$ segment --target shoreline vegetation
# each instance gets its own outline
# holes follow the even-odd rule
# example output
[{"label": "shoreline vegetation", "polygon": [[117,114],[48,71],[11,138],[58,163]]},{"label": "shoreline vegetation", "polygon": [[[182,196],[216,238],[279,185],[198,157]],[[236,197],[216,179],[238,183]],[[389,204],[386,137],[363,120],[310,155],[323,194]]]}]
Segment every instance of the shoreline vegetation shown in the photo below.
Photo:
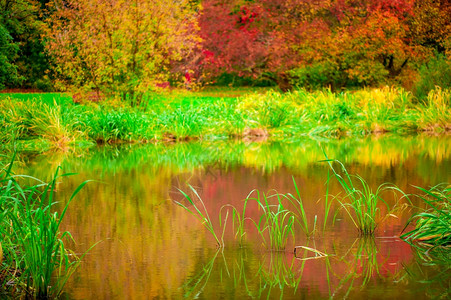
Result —
[{"label": "shoreline vegetation", "polygon": [[1,297],[9,296],[13,297],[22,296],[28,299],[54,299],[60,296],[68,279],[77,268],[86,252],[79,256],[65,246],[74,241],[70,232],[61,230],[60,226],[70,203],[87,181],[78,186],[62,209],[56,209],[57,203],[54,195],[58,181],[63,177],[71,174],[59,174],[60,168],[58,168],[53,177],[48,183],[37,178],[26,175],[18,175],[13,173],[14,154],[9,164],[1,165],[0,174],[0,285],[2,286]]},{"label": "shoreline vegetation", "polygon": [[140,107],[131,107],[118,99],[104,99],[96,102],[82,99],[78,94],[76,103],[70,94],[30,94],[6,93],[0,94],[0,143],[8,145],[34,142],[44,148],[65,149],[76,146],[87,146],[100,144],[162,142],[177,142],[193,140],[242,139],[253,141],[276,140],[301,136],[339,138],[350,136],[363,136],[390,133],[403,135],[424,132],[431,134],[448,134],[451,130],[451,90],[437,87],[429,92],[425,99],[419,100],[402,88],[387,87],[378,89],[365,89],[335,93],[328,90],[310,92],[303,90],[282,93],[272,90],[220,89],[197,92],[178,91],[162,94],[153,93],[145,96]]},{"label": "shoreline vegetation", "polygon": [[[95,145],[124,143],[175,143],[191,141],[240,140],[247,142],[271,141],[284,142],[293,138],[334,139],[375,136],[387,133],[398,135],[414,135],[422,132],[435,135],[448,134],[451,130],[451,90],[436,87],[421,101],[402,88],[386,87],[379,89],[365,89],[336,93],[326,90],[311,92],[300,90],[284,93],[266,89],[255,90],[247,89],[205,90],[200,92],[178,91],[162,94],[148,94],[140,107],[131,107],[119,99],[86,100],[69,94],[9,93],[0,94],[0,141],[5,149],[12,148],[16,151],[53,149],[60,153],[73,148],[87,148]],[[0,275],[3,284],[14,282],[8,294],[26,294],[35,298],[60,296],[66,282],[79,265],[83,255],[79,258],[66,248],[64,242],[71,241],[70,232],[60,232],[59,226],[67,208],[60,214],[53,212],[53,189],[59,174],[55,174],[49,183],[24,175],[12,175],[11,163],[3,166],[0,187],[2,201],[0,253],[2,264]],[[224,236],[227,224],[236,230],[235,234],[243,243],[246,233],[244,223],[250,221],[245,217],[246,203],[259,206],[264,213],[259,220],[252,220],[265,246],[272,251],[288,251],[287,241],[294,238],[294,228],[299,226],[306,236],[312,236],[335,218],[330,201],[338,201],[340,209],[347,213],[358,229],[360,238],[367,236],[374,237],[374,230],[384,217],[378,207],[386,205],[380,193],[387,189],[400,193],[400,197],[408,197],[404,192],[394,187],[383,184],[373,192],[363,178],[348,174],[344,165],[339,173],[332,166],[327,181],[337,179],[343,187],[344,196],[329,195],[326,191],[324,220],[311,219],[310,213],[305,211],[299,194],[266,194],[257,190],[246,199],[243,209],[225,205],[219,216],[208,215],[206,208],[198,208],[182,190],[189,203],[179,203],[184,209],[198,216],[214,237],[219,247],[224,247]],[[444,253],[449,253],[450,234],[449,201],[450,192],[449,183],[429,189],[417,188],[422,193],[409,196],[421,198],[428,206],[424,209],[418,207],[401,234],[403,240],[426,254],[435,249],[443,249]],[[296,246],[294,251],[302,248],[322,257],[328,256],[316,249]],[[20,181],[21,177],[33,179],[35,183],[28,187]],[[214,228],[210,218],[219,217],[221,228]],[[41,264],[40,258],[48,259],[47,268],[35,268]],[[171,151],[163,144],[160,151]],[[389,207],[388,211],[393,212],[396,207]],[[83,184],[74,193],[71,198],[79,191]],[[297,192],[298,187],[292,179]]]}]

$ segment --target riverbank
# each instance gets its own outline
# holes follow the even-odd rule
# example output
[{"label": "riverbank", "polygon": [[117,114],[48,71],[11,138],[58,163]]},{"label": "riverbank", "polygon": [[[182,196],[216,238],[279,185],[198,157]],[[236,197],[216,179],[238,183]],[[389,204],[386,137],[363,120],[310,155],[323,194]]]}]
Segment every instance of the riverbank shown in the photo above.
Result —
[{"label": "riverbank", "polygon": [[312,92],[301,90],[288,93],[279,93],[271,90],[261,91],[229,92],[223,91],[213,92],[172,92],[164,95],[158,94],[148,95],[141,107],[130,107],[118,100],[108,99],[98,102],[73,103],[71,95],[65,94],[1,94],[0,99],[0,141],[4,144],[37,144],[45,148],[57,148],[64,149],[68,147],[110,143],[174,142],[192,140],[236,139],[259,140],[271,139],[276,140],[304,136],[336,138],[351,136],[379,135],[389,132],[397,134],[414,134],[420,132],[435,134],[449,133],[451,129],[451,91],[438,89],[431,91],[426,100],[420,102],[404,89],[387,87],[380,89],[368,89],[335,93],[328,90]]}]

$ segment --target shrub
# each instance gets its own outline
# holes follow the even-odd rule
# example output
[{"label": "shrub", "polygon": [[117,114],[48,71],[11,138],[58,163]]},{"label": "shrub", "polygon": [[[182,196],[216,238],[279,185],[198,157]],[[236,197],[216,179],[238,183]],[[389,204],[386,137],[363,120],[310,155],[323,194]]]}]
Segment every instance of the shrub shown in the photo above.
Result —
[{"label": "shrub", "polygon": [[451,60],[442,55],[438,55],[432,59],[428,62],[420,67],[419,72],[419,79],[414,88],[414,93],[418,99],[424,101],[427,97],[429,92],[434,89],[438,86],[444,89],[451,88]]}]

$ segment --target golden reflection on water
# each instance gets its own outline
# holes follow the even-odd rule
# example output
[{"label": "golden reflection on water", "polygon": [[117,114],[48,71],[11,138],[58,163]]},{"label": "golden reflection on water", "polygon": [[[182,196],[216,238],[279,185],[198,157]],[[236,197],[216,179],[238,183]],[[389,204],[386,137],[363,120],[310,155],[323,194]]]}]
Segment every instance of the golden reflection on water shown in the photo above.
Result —
[{"label": "golden reflection on water", "polygon": [[[210,298],[217,295],[224,298],[267,297],[299,298],[302,294],[311,297],[358,297],[377,294],[380,289],[389,289],[394,296],[401,296],[413,283],[404,281],[399,286],[392,282],[394,277],[402,277],[403,266],[412,262],[410,246],[396,238],[409,216],[409,212],[387,219],[378,227],[375,240],[356,240],[357,232],[342,210],[338,212],[333,226],[333,215],[326,222],[326,232],[317,235],[315,240],[307,240],[302,231],[296,230],[295,239],[290,242],[285,253],[273,253],[264,249],[254,227],[247,223],[246,249],[238,249],[231,230],[225,234],[226,247],[222,253],[216,254],[214,240],[195,217],[176,205],[173,201],[185,201],[177,189],[188,191],[187,184],[194,186],[209,211],[216,229],[220,227],[217,217],[223,205],[230,204],[240,209],[246,196],[255,188],[268,193],[272,188],[281,193],[294,193],[292,175],[300,189],[310,227],[317,216],[317,228],[322,228],[325,216],[324,203],[328,165],[317,162],[324,159],[323,149],[327,156],[342,161],[350,173],[362,175],[374,189],[383,182],[391,182],[408,192],[414,191],[413,185],[425,187],[449,180],[451,167],[450,148],[450,137],[427,137],[423,136],[402,138],[387,136],[359,140],[351,139],[328,141],[299,140],[286,143],[247,143],[236,141],[165,145],[140,145],[93,149],[66,153],[49,153],[31,156],[20,155],[16,171],[49,180],[59,165],[66,172],[74,172],[79,174],[62,178],[55,197],[63,203],[83,180],[95,180],[86,185],[70,206],[63,224],[64,229],[71,232],[76,242],[73,248],[80,254],[97,242],[101,241],[84,259],[82,264],[67,285],[66,297],[72,299],[142,299],[157,298],[176,299],[187,297]],[[326,258],[303,261],[295,258],[291,250],[297,245],[307,245],[331,255]],[[256,206],[250,206],[246,215],[257,219],[260,213]],[[331,182],[330,195],[340,194],[339,184]],[[387,196],[387,202],[393,206],[398,199]],[[331,209],[336,212],[339,206],[336,202]],[[414,294],[408,292],[406,298],[413,298]]]}]

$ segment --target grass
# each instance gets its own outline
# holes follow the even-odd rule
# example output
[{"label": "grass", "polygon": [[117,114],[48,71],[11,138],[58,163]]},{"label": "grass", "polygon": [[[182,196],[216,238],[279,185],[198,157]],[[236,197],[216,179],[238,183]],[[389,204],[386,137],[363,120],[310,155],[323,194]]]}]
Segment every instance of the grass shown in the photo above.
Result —
[{"label": "grass", "polygon": [[406,226],[413,224],[415,228],[400,236],[405,240],[410,243],[416,242],[433,247],[447,246],[451,246],[451,186],[443,184],[427,189],[418,187],[416,188],[424,194],[418,196],[427,206],[428,208],[412,216]]},{"label": "grass", "polygon": [[[365,180],[360,175],[350,175],[342,163],[338,161],[330,160],[326,160],[328,163],[336,178],[344,191],[344,196],[337,200],[346,212],[361,235],[365,236],[374,234],[379,222],[383,219],[390,216],[391,212],[394,208],[390,208],[387,203],[382,197],[382,194],[387,191],[398,192],[406,196],[400,189],[387,183],[384,183],[378,186],[376,190],[373,190]],[[387,210],[387,214],[383,215],[380,208],[381,204],[386,206]],[[342,171],[334,169],[333,162],[338,163]]]},{"label": "grass", "polygon": [[[313,235],[315,231],[316,227],[317,218],[315,215],[315,221],[312,230],[309,230],[307,215],[305,210],[303,204],[300,194],[299,189],[293,177],[293,182],[296,192],[296,196],[294,196],[290,193],[282,196],[288,199],[291,204],[294,204],[297,213],[295,214],[296,216],[295,220],[299,225],[304,233],[308,236]],[[326,193],[326,214],[324,222],[324,227],[327,220],[328,212],[330,208],[330,203],[328,203],[328,193]]]},{"label": "grass", "polygon": [[[221,238],[216,231],[205,205],[195,189],[191,185],[190,188],[199,201],[193,201],[187,193],[180,191],[190,205],[186,205],[176,202],[187,211],[196,216],[213,236],[220,247],[224,246],[224,237],[230,210],[232,215],[232,221],[235,233],[235,238],[239,237],[242,246],[246,231],[245,221],[250,221],[255,227],[265,247],[272,251],[284,251],[290,238],[295,241],[295,230],[297,226],[309,237],[315,234],[318,220],[315,214],[313,226],[309,227],[308,217],[303,205],[298,186],[293,178],[296,195],[290,193],[282,194],[276,192],[268,195],[257,190],[252,191],[244,201],[241,211],[230,204],[223,205],[219,212],[219,222],[222,233]],[[328,161],[335,176],[345,190],[346,194],[339,202],[363,236],[373,235],[378,224],[381,220],[377,218],[380,211],[378,206],[381,202],[388,206],[382,199],[380,195],[384,190],[400,191],[395,187],[383,184],[373,193],[367,183],[360,177],[355,175],[363,189],[356,188],[351,178],[342,164],[340,163],[344,171],[345,177],[341,176],[333,167],[331,161]],[[329,194],[329,185],[330,177],[328,172],[325,208],[325,214],[323,222],[323,230],[324,232],[332,204],[332,200]],[[246,217],[246,211],[252,203],[256,204],[260,212],[260,216]],[[335,195],[334,199],[339,199]],[[223,216],[225,210],[225,219]]]},{"label": "grass", "polygon": [[179,202],[175,202],[187,211],[195,216],[205,227],[211,234],[214,238],[217,243],[218,248],[223,246],[223,238],[219,239],[219,236],[217,235],[210,217],[204,203],[199,195],[195,189],[191,185],[190,187],[191,190],[197,198],[200,205],[196,205],[195,201],[191,199],[191,198],[188,194],[181,190],[179,190],[189,203],[191,205],[185,205]]},{"label": "grass", "polygon": [[[219,213],[219,222],[222,232],[221,238],[215,229],[205,205],[195,189],[190,185],[191,190],[198,199],[198,204],[185,192],[179,190],[186,199],[190,205],[186,205],[179,202],[175,202],[188,212],[194,215],[201,222],[214,238],[218,247],[224,247],[224,236],[231,209],[232,213],[232,221],[235,233],[235,238],[239,237],[240,245],[243,245],[246,233],[245,222],[249,221],[254,224],[260,236],[265,247],[273,251],[281,251],[285,249],[288,240],[290,236],[294,239],[294,231],[295,215],[289,210],[285,208],[282,202],[282,196],[277,193],[269,196],[256,190],[245,199],[241,214],[234,206],[227,204],[222,207]],[[258,219],[254,219],[245,216],[247,208],[250,202],[254,202],[261,209],[262,213]],[[276,204],[272,204],[270,199],[277,198]],[[222,217],[222,211],[225,211],[225,217]],[[257,196],[250,197],[254,192]]]},{"label": "grass", "polygon": [[[330,195],[329,188],[331,178],[329,171],[327,178],[323,220],[318,220],[316,214],[312,226],[310,226],[309,218],[303,204],[298,187],[293,177],[293,182],[296,195],[290,193],[284,194],[277,193],[267,194],[256,190],[252,191],[244,201],[243,207],[239,209],[229,204],[224,204],[218,213],[221,236],[216,232],[209,214],[203,202],[194,188],[189,186],[199,200],[197,205],[185,192],[180,191],[190,204],[190,206],[178,203],[183,208],[197,217],[213,236],[220,247],[224,247],[224,237],[230,214],[235,234],[235,238],[239,238],[241,246],[247,231],[246,223],[251,223],[256,229],[264,246],[271,251],[284,251],[290,238],[295,242],[295,233],[297,228],[301,229],[308,238],[316,234],[318,222],[322,222],[324,232],[331,212],[333,201],[339,203],[339,208],[335,212],[334,221],[340,209],[343,209],[362,237],[374,236],[376,230],[379,224],[389,217],[395,217],[394,212],[399,208],[397,203],[404,197],[410,200],[408,196],[396,186],[386,183],[380,185],[374,190],[360,175],[350,175],[341,162],[327,159],[330,169],[344,192],[337,195]],[[425,239],[435,243],[450,244],[451,236],[449,229],[451,222],[449,210],[449,187],[441,192],[422,190],[435,200],[440,200],[438,205],[423,197],[424,201],[433,208],[433,212],[423,212],[411,219],[419,219],[416,229],[403,235],[406,240]],[[246,212],[252,204],[258,206],[259,216],[246,216]],[[393,197],[397,201],[391,208],[384,199],[388,191],[392,194],[388,197]],[[340,169],[333,165],[338,164]]]},{"label": "grass", "polygon": [[[220,225],[224,224],[223,229],[223,236],[225,231],[227,221],[230,209],[232,212],[232,222],[233,228],[235,232],[235,238],[239,237],[239,243],[241,247],[243,247],[246,233],[245,225],[246,221],[250,219],[246,217],[246,210],[248,198],[245,201],[241,214],[239,212],[233,205],[227,204],[221,207],[220,215]],[[224,221],[222,221],[222,212],[224,209],[226,212],[226,217]],[[222,241],[223,245],[225,243]]]},{"label": "grass", "polygon": [[[0,180],[0,204],[1,208],[0,223],[1,243],[5,260],[2,266],[3,281],[14,285],[17,292],[25,291],[27,295],[40,299],[50,297],[56,297],[60,295],[66,282],[78,266],[81,259],[65,247],[65,241],[72,240],[70,232],[60,232],[60,226],[68,207],[70,203],[86,182],[82,184],[76,189],[63,209],[61,213],[55,212],[54,207],[55,203],[54,194],[58,178],[70,174],[58,175],[58,170],[49,184],[28,176],[12,175],[12,163],[2,169],[2,176]],[[36,183],[30,186],[25,186],[19,182],[25,179]]]},{"label": "grass", "polygon": [[2,94],[0,104],[0,141],[10,144],[17,141],[37,138],[47,140],[58,148],[84,141],[107,143],[126,142],[145,142],[157,140],[173,140],[231,138],[252,136],[258,130],[275,139],[299,136],[329,137],[350,136],[360,136],[390,132],[401,134],[425,131],[438,133],[451,130],[450,90],[437,89],[430,91],[426,101],[420,103],[408,92],[400,88],[387,88],[380,89],[367,89],[336,93],[326,90],[311,92],[300,90],[283,94],[270,90],[264,92],[248,91],[226,93],[220,90],[213,92],[178,92],[150,95],[141,107],[132,108],[114,99],[108,99],[99,103],[74,104],[67,94],[29,94]]},{"label": "grass", "polygon": [[418,113],[420,122],[419,126],[425,130],[434,132],[441,128],[445,129],[450,130],[451,126],[450,106],[451,104],[451,90],[443,90],[437,87],[429,92],[426,99],[425,103],[420,105],[421,108]]},{"label": "grass", "polygon": [[[218,215],[220,230],[223,232],[219,238],[219,229],[214,229],[212,221],[203,201],[193,187],[189,186],[191,190],[198,200],[194,201],[187,193],[179,190],[190,205],[186,205],[176,201],[176,203],[195,216],[205,227],[209,231],[216,241],[219,247],[224,247],[224,237],[230,213],[235,234],[235,238],[239,238],[240,245],[243,245],[246,233],[246,225],[247,221],[255,226],[264,246],[271,251],[284,251],[290,238],[294,241],[296,224],[301,227],[307,236],[314,234],[316,223],[316,216],[312,231],[309,231],[307,216],[303,206],[298,187],[293,178],[293,182],[297,193],[297,198],[291,194],[280,194],[276,192],[271,194],[262,193],[258,190],[252,191],[244,201],[243,206],[240,210],[229,204],[222,205]],[[251,204],[256,205],[261,213],[259,217],[246,217],[246,211]],[[295,209],[289,209],[292,205]]]},{"label": "grass", "polygon": [[[277,193],[273,195],[268,196],[264,193],[261,194],[257,189],[256,192],[256,197],[247,197],[247,201],[251,200],[255,201],[262,210],[262,214],[258,220],[252,220],[256,227],[264,243],[268,249],[279,251],[285,250],[286,245],[290,236],[294,239],[294,229],[295,217],[292,212],[284,207],[281,195]],[[277,200],[275,204],[270,203],[271,198],[276,198]]]},{"label": "grass", "polygon": [[43,139],[48,141],[57,148],[63,148],[74,143],[77,140],[85,139],[84,132],[76,129],[69,123],[73,120],[66,120],[65,115],[67,108],[56,103],[48,104],[45,102],[26,100],[22,102],[7,97],[0,102],[0,122],[3,126],[4,130],[0,131],[0,141],[4,143],[13,143],[20,140],[39,139]]}]

